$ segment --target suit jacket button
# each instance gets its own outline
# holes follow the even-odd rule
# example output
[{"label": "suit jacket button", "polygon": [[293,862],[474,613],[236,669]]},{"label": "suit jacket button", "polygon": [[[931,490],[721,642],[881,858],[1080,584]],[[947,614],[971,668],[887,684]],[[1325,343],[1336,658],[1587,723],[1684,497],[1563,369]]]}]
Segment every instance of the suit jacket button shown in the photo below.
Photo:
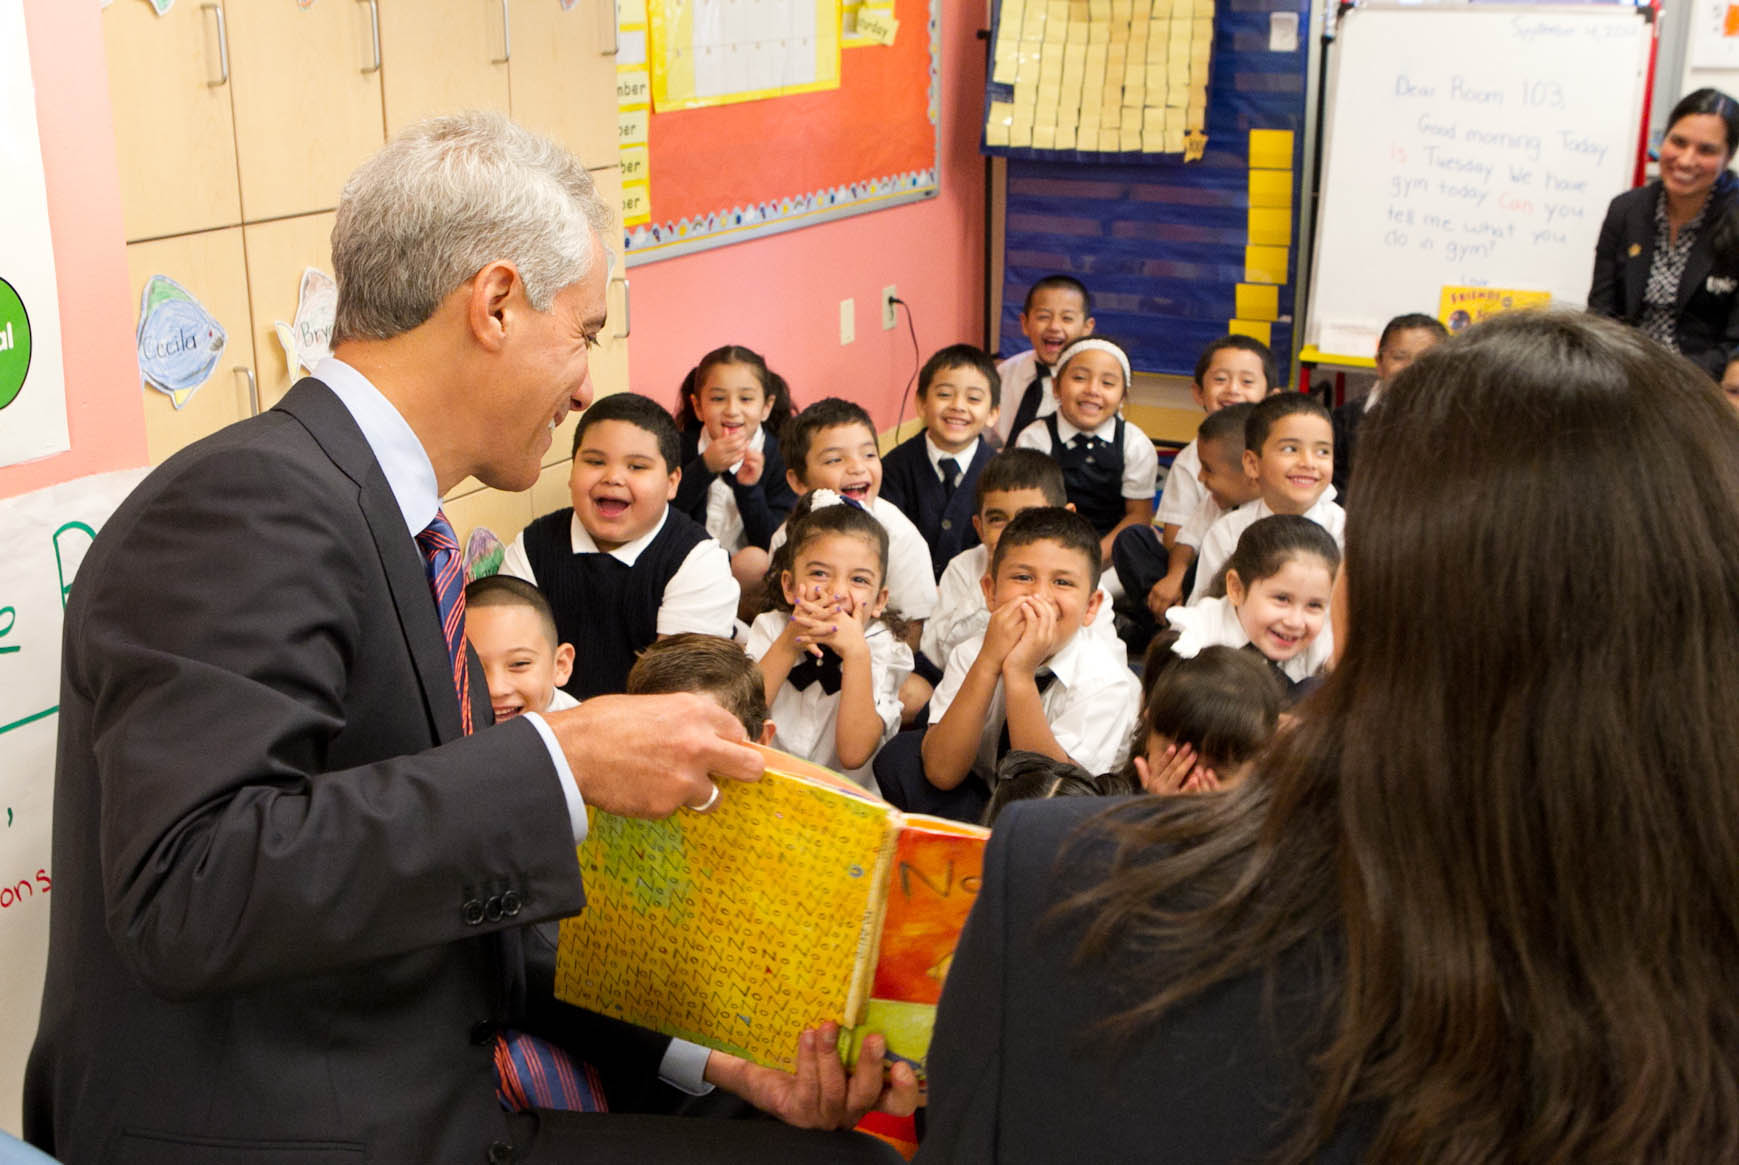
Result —
[{"label": "suit jacket button", "polygon": [[951,519],[943,518],[940,524],[942,529],[946,531],[951,529],[952,525]]},{"label": "suit jacket button", "polygon": [[490,1165],[510,1165],[514,1157],[512,1144],[502,1141],[495,1141],[488,1147],[487,1160]]},{"label": "suit jacket button", "polygon": [[490,896],[485,905],[485,917],[491,922],[496,922],[501,920],[503,916],[503,908],[501,895]]},{"label": "suit jacket button", "polygon": [[477,1046],[487,1046],[493,1042],[497,1033],[496,1025],[492,1021],[485,1020],[476,1022],[472,1027],[469,1034],[470,1043]]},{"label": "suit jacket button", "polygon": [[463,921],[470,926],[476,926],[483,921],[485,912],[483,903],[476,898],[466,899],[461,908]]},{"label": "suit jacket button", "polygon": [[521,912],[523,905],[523,899],[515,892],[510,890],[501,894],[501,903],[503,914],[507,917],[515,917]]}]

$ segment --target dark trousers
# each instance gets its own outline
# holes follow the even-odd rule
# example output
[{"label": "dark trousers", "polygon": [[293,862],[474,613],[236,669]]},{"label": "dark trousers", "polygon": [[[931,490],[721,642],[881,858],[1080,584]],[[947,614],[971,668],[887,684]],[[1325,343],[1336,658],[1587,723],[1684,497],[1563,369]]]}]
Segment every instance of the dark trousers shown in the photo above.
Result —
[{"label": "dark trousers", "polygon": [[872,767],[883,798],[903,812],[920,813],[975,824],[979,823],[989,800],[989,791],[980,778],[971,774],[958,786],[950,790],[942,790],[931,784],[924,774],[921,752],[924,730],[914,729],[899,733],[878,752]]},{"label": "dark trousers", "polygon": [[[1141,525],[1125,528],[1113,541],[1112,560],[1126,596],[1118,608],[1120,616],[1119,631],[1129,648],[1137,654],[1143,652],[1158,630],[1158,624],[1147,604],[1148,593],[1169,569],[1169,554],[1156,527]],[[1193,562],[1183,581],[1182,594],[1187,596],[1194,582],[1195,568]]]}]

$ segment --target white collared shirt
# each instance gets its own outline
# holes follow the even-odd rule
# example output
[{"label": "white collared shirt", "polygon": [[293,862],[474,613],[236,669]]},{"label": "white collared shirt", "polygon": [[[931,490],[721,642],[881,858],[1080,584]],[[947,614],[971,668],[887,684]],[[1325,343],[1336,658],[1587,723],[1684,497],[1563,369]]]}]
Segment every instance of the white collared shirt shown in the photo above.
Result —
[{"label": "white collared shirt", "polygon": [[[744,523],[730,483],[720,474],[708,485],[705,528],[724,548],[728,554],[735,554],[747,545]],[[766,439],[765,425],[758,425],[746,448],[759,454],[764,451]],[[709,434],[703,429],[699,436],[697,452],[703,454],[712,442]],[[743,462],[741,458],[724,472],[734,475],[741,469]]]},{"label": "white collared shirt", "polygon": [[[1139,713],[1140,683],[1129,669],[1120,641],[1077,633],[1042,666],[1057,678],[1040,695],[1046,721],[1058,743],[1076,764],[1094,774],[1115,771],[1127,760]],[[949,656],[942,679],[929,704],[929,723],[938,724],[956,698],[967,673],[983,648],[982,634],[961,642]],[[1006,714],[1004,686],[999,678],[989,704],[973,771],[988,781],[994,782],[998,748]]]},{"label": "white collared shirt", "polygon": [[[655,631],[661,636],[690,632],[717,635],[733,625],[741,591],[730,569],[730,557],[716,541],[709,539],[696,543],[666,584],[659,605]],[[570,516],[570,544],[573,554],[604,553],[631,568],[661,531],[672,512],[667,505],[655,526],[645,534],[610,551],[602,551],[575,513]],[[523,531],[506,550],[500,573],[538,585],[525,548]],[[584,645],[577,645],[584,659]]]},{"label": "white collared shirt", "polygon": [[[999,413],[995,427],[1003,445],[1007,446],[1011,435],[1009,431],[1025,391],[1037,371],[1037,358],[1035,350],[1030,349],[998,363],[997,368],[1000,377],[999,396]],[[1054,377],[1047,375],[1043,383],[1040,402],[1035,418],[1041,418],[1055,412],[1058,406],[1054,386]]]},{"label": "white collared shirt", "polygon": [[[819,682],[797,691],[788,681],[781,686],[767,712],[775,727],[773,746],[841,772],[871,792],[880,794],[873,772],[873,757],[856,770],[842,770],[838,756],[836,732],[840,693],[826,693]],[[864,630],[873,682],[874,705],[884,724],[881,744],[885,744],[899,729],[902,709],[898,691],[915,666],[912,651],[878,618]],[[770,611],[759,615],[751,626],[745,648],[751,658],[760,661],[792,620],[789,612]]]},{"label": "white collared shirt", "polygon": [[[1211,526],[1203,537],[1198,553],[1195,585],[1187,601],[1191,606],[1204,599],[1215,575],[1222,569],[1234,550],[1243,532],[1253,523],[1275,513],[1262,498],[1258,498],[1225,514]],[[1302,516],[1316,522],[1332,535],[1337,545],[1344,549],[1345,511],[1333,500],[1337,491],[1329,484],[1318,499]]]},{"label": "white collared shirt", "polygon": [[949,452],[940,448],[934,441],[930,434],[926,431],[924,439],[927,454],[938,481],[946,483],[947,477],[942,464],[944,460],[952,460],[958,467],[956,483],[963,481],[967,470],[970,466],[978,447],[976,441],[958,453]]},{"label": "white collared shirt", "polygon": [[[1125,422],[1124,428],[1121,496],[1126,499],[1152,499],[1157,486],[1158,458],[1150,439],[1140,427],[1132,422]],[[1118,417],[1110,417],[1092,431],[1079,429],[1060,414],[1056,418],[1058,433],[1064,446],[1070,445],[1074,437],[1085,432],[1109,444],[1114,438]],[[1054,456],[1048,424],[1036,420],[1015,437],[1014,447],[1035,449]]]},{"label": "white collared shirt", "polygon": [[[878,495],[866,508],[883,526],[889,537],[889,561],[884,582],[889,591],[889,606],[900,616],[909,620],[928,619],[937,604],[937,588],[928,544],[912,522],[898,507]],[[789,520],[770,537],[769,551],[774,554],[787,540]]]},{"label": "white collared shirt", "polygon": [[[420,440],[393,404],[357,369],[334,357],[326,357],[311,374],[333,391],[356,423],[382,471],[413,540],[432,521],[441,504],[435,470]],[[588,825],[585,804],[567,760],[548,724],[536,713],[525,714],[542,739],[557,773],[576,843],[587,837]]]},{"label": "white collared shirt", "polygon": [[1207,532],[1218,519],[1228,512],[1209,491],[1204,490],[1201,500],[1190,516],[1180,527],[1176,542],[1194,548],[1199,548]]},{"label": "white collared shirt", "polygon": [[[938,601],[935,610],[923,629],[920,647],[927,658],[941,666],[960,643],[975,636],[982,636],[988,625],[989,615],[980,580],[989,570],[991,555],[987,547],[980,545],[963,550],[948,563],[938,584]],[[1093,620],[1083,629],[1086,635],[1117,641],[1112,600],[1102,585],[1099,589],[1100,604]]]},{"label": "white collared shirt", "polygon": [[[1251,641],[1229,599],[1224,597],[1205,598],[1192,607],[1173,607],[1165,613],[1170,626],[1180,633],[1173,652],[1188,658],[1208,646],[1246,647]],[[1317,674],[1333,654],[1333,632],[1326,617],[1319,634],[1299,653],[1279,666],[1285,675],[1293,681],[1301,681]]]},{"label": "white collared shirt", "polygon": [[1193,439],[1175,455],[1165,480],[1164,489],[1157,506],[1153,521],[1156,526],[1172,525],[1183,526],[1207,492],[1199,479],[1201,466],[1198,442]]}]

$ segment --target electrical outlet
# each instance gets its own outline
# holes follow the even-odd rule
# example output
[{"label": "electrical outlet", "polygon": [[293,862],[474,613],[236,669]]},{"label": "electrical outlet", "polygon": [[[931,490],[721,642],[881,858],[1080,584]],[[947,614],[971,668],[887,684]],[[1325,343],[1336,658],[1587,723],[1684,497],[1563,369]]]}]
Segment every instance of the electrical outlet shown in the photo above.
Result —
[{"label": "electrical outlet", "polygon": [[895,285],[887,285],[882,289],[881,302],[881,323],[883,330],[892,330],[896,324],[896,315],[894,301],[897,297],[897,289]]},{"label": "electrical outlet", "polygon": [[851,344],[855,338],[855,304],[852,298],[840,300],[839,311],[840,342],[842,346]]}]

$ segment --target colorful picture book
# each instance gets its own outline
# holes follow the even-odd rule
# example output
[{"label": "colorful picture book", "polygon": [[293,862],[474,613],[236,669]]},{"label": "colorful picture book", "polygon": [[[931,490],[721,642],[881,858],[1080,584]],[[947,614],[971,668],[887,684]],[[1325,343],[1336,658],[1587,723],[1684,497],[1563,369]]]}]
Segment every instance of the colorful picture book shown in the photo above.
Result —
[{"label": "colorful picture book", "polygon": [[886,1036],[890,1057],[910,1062],[921,1078],[937,1004],[957,938],[980,886],[985,828],[901,813],[838,775],[806,761],[766,748],[766,771],[759,783],[722,782],[719,806],[705,815],[683,811],[656,823],[591,810],[588,836],[578,849],[588,904],[582,914],[562,922],[556,990],[566,1002],[774,1067],[793,1069],[800,1032],[831,1020],[849,1031],[851,1056],[871,1030]]}]

